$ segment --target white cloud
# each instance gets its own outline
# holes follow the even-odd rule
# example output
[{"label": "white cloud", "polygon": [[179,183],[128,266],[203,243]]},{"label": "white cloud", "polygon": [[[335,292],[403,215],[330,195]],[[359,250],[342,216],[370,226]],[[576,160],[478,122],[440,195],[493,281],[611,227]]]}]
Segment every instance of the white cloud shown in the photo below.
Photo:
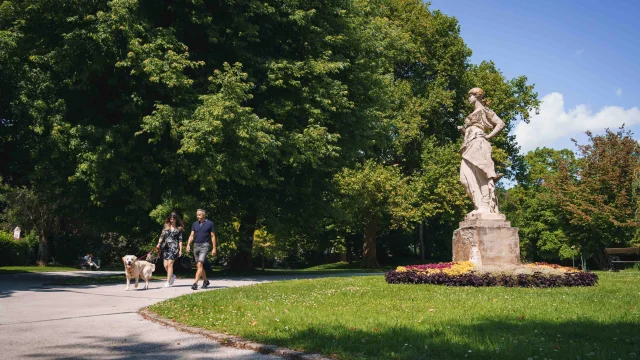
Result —
[{"label": "white cloud", "polygon": [[621,96],[623,92],[621,88],[618,88],[616,91],[616,95],[619,96]]},{"label": "white cloud", "polygon": [[580,49],[576,51],[575,54],[579,56],[580,56],[585,53],[585,50],[584,49]]},{"label": "white cloud", "polygon": [[563,94],[555,92],[543,97],[539,114],[532,114],[531,120],[529,124],[522,122],[518,123],[512,132],[514,134],[523,154],[538,147],[552,147],[557,141],[562,140],[566,143],[569,138],[578,136],[588,130],[598,133],[607,128],[616,129],[623,125],[627,128],[640,123],[640,109],[634,107],[626,110],[617,106],[606,106],[594,114],[588,105],[581,104],[566,112],[564,106]]}]

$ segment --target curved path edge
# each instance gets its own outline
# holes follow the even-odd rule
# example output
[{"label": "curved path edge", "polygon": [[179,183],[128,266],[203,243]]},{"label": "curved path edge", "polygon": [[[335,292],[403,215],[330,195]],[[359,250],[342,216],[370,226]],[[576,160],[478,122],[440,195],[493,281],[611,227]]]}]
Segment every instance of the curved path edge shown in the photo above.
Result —
[{"label": "curved path edge", "polygon": [[274,355],[293,360],[332,360],[321,355],[297,351],[272,345],[267,345],[251,341],[238,336],[224,334],[213,331],[181,324],[172,320],[160,316],[148,310],[148,306],[139,310],[137,313],[145,319],[164,326],[168,326],[182,332],[204,336],[209,339],[218,342],[220,345],[232,347],[239,349],[250,350],[263,354]]}]

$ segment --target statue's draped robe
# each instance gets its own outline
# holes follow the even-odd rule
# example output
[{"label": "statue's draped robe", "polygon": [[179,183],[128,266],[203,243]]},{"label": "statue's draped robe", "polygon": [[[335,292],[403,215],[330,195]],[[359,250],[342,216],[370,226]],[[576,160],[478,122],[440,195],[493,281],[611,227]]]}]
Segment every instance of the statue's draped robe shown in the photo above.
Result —
[{"label": "statue's draped robe", "polygon": [[473,112],[465,120],[465,131],[464,142],[461,149],[462,159],[460,171],[460,180],[465,186],[467,193],[471,198],[476,208],[491,212],[498,212],[493,189],[488,180],[496,178],[494,163],[491,157],[492,150],[491,145],[484,135],[495,126],[487,120],[494,116],[493,111],[487,108],[483,108]]}]

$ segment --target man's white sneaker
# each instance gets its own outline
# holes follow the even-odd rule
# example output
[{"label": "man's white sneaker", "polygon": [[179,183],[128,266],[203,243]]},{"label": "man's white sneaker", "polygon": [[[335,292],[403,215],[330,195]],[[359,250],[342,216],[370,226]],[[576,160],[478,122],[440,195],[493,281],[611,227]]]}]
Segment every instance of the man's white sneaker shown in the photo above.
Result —
[{"label": "man's white sneaker", "polygon": [[169,281],[169,284],[172,285],[173,285],[174,282],[176,278],[177,277],[173,274]]},{"label": "man's white sneaker", "polygon": [[168,283],[165,283],[163,287],[166,288],[167,288],[171,287],[170,283],[166,282]]}]

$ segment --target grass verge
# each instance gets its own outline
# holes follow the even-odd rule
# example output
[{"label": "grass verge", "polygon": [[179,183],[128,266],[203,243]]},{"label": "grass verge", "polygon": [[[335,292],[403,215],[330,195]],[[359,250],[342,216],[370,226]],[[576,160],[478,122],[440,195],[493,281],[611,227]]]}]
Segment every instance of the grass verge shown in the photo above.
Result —
[{"label": "grass verge", "polygon": [[239,336],[266,344],[318,353],[338,359],[574,359],[623,359],[640,357],[640,272],[600,273],[600,282],[596,287],[539,289],[527,288],[461,288],[430,285],[388,285],[381,276],[343,277],[279,282],[193,294],[152,305],[150,311],[181,323]]},{"label": "grass verge", "polygon": [[359,262],[355,262],[350,264],[347,262],[337,262],[335,263],[319,265],[303,269],[298,271],[305,273],[306,272],[317,273],[315,272],[335,273],[348,272],[371,273],[385,272],[393,267],[387,266],[376,269],[362,268]]},{"label": "grass verge", "polygon": [[0,274],[5,274],[28,273],[51,272],[78,271],[79,269],[71,267],[59,266],[2,266],[0,269]]},{"label": "grass verge", "polygon": [[[358,263],[337,262],[335,263],[320,265],[304,269],[270,269],[262,270],[258,268],[248,271],[241,271],[225,269],[216,265],[206,271],[221,276],[242,276],[273,275],[277,276],[282,275],[291,275],[312,273],[317,274],[350,273],[380,273],[393,268],[389,266],[378,269],[371,269],[361,268]],[[56,266],[48,266],[44,267],[34,266],[0,266],[0,274],[8,274],[38,272],[75,271],[81,271],[82,269],[72,267]],[[177,275],[183,277],[193,277],[195,274],[195,268],[191,270],[175,270]],[[105,271],[123,271],[123,267],[120,264],[115,266],[103,266],[98,270]],[[159,273],[161,277],[164,273],[164,269],[157,265],[155,273]]]},{"label": "grass verge", "polygon": [[267,276],[272,275],[288,275],[311,274],[331,274],[354,273],[383,273],[387,270],[391,269],[391,267],[386,267],[375,269],[362,268],[359,264],[354,263],[350,264],[346,262],[338,262],[336,263],[327,264],[301,269],[268,269],[262,270],[258,268],[250,271],[243,271],[224,269],[220,269],[220,274],[232,276],[255,275],[263,275]]}]

